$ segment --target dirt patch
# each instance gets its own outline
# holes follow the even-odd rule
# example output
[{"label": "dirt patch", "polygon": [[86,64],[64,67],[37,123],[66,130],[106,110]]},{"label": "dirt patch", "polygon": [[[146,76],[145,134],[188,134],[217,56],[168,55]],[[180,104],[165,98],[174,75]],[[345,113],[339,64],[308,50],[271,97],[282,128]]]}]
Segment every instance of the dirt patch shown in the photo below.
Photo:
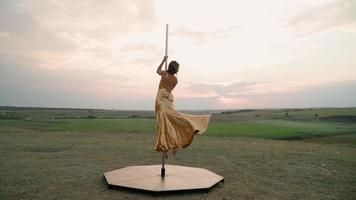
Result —
[{"label": "dirt patch", "polygon": [[61,147],[45,146],[39,146],[37,147],[33,147],[26,149],[26,151],[36,153],[56,153],[64,151],[70,149],[70,147]]}]

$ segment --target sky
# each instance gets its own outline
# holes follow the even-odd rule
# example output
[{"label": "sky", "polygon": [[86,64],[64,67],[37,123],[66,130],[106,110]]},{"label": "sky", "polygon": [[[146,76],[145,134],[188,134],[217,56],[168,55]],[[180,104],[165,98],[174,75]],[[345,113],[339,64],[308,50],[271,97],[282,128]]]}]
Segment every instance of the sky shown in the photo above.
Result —
[{"label": "sky", "polygon": [[356,0],[271,0],[267,1],[253,0],[105,0],[101,1],[91,0],[0,0],[0,106],[66,107],[77,108],[96,108],[130,110],[154,110],[154,102],[160,78],[155,72],[165,53],[165,24],[169,24],[168,60],[177,60],[180,64],[180,70],[177,75],[179,82],[173,93],[177,109],[233,109],[256,108],[356,107]]}]

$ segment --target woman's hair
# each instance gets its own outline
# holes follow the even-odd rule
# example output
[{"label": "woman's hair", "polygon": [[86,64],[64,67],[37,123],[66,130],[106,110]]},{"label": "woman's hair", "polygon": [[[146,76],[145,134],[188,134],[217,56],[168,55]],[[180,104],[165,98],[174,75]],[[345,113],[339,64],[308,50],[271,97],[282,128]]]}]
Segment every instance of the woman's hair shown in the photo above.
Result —
[{"label": "woman's hair", "polygon": [[179,68],[179,63],[175,61],[171,61],[169,64],[167,72],[170,74],[172,74],[172,75],[178,72]]}]

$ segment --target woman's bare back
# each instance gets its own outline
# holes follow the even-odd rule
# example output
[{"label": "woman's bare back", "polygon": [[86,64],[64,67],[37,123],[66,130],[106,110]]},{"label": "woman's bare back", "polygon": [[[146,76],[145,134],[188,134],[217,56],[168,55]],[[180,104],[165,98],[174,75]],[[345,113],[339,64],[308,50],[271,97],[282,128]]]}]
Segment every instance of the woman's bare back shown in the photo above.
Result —
[{"label": "woman's bare back", "polygon": [[164,88],[169,92],[170,92],[174,89],[178,82],[178,81],[175,75],[172,75],[166,72],[167,71],[162,71],[163,73],[161,75],[161,79],[159,84],[159,88]]}]

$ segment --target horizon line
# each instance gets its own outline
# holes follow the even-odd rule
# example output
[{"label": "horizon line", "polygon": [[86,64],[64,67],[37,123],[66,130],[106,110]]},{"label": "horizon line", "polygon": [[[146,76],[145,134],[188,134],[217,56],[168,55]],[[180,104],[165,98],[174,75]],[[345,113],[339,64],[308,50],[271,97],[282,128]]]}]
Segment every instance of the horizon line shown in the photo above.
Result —
[{"label": "horizon line", "polygon": [[[318,109],[337,108],[341,109],[352,108],[356,108],[356,107],[344,106],[328,106],[322,107],[323,106],[319,107],[267,107],[261,108],[263,107],[257,108],[238,108],[218,109],[179,109],[177,110],[186,111],[211,111],[232,110],[276,110],[281,109],[279,110],[290,109],[301,109],[299,110],[306,109]],[[55,109],[76,110],[101,110],[122,111],[155,111],[153,108],[152,110],[146,109],[118,109],[98,108],[89,108],[69,107],[57,107],[37,106],[0,106],[0,110],[4,109],[5,108],[10,108],[31,109]]]}]

